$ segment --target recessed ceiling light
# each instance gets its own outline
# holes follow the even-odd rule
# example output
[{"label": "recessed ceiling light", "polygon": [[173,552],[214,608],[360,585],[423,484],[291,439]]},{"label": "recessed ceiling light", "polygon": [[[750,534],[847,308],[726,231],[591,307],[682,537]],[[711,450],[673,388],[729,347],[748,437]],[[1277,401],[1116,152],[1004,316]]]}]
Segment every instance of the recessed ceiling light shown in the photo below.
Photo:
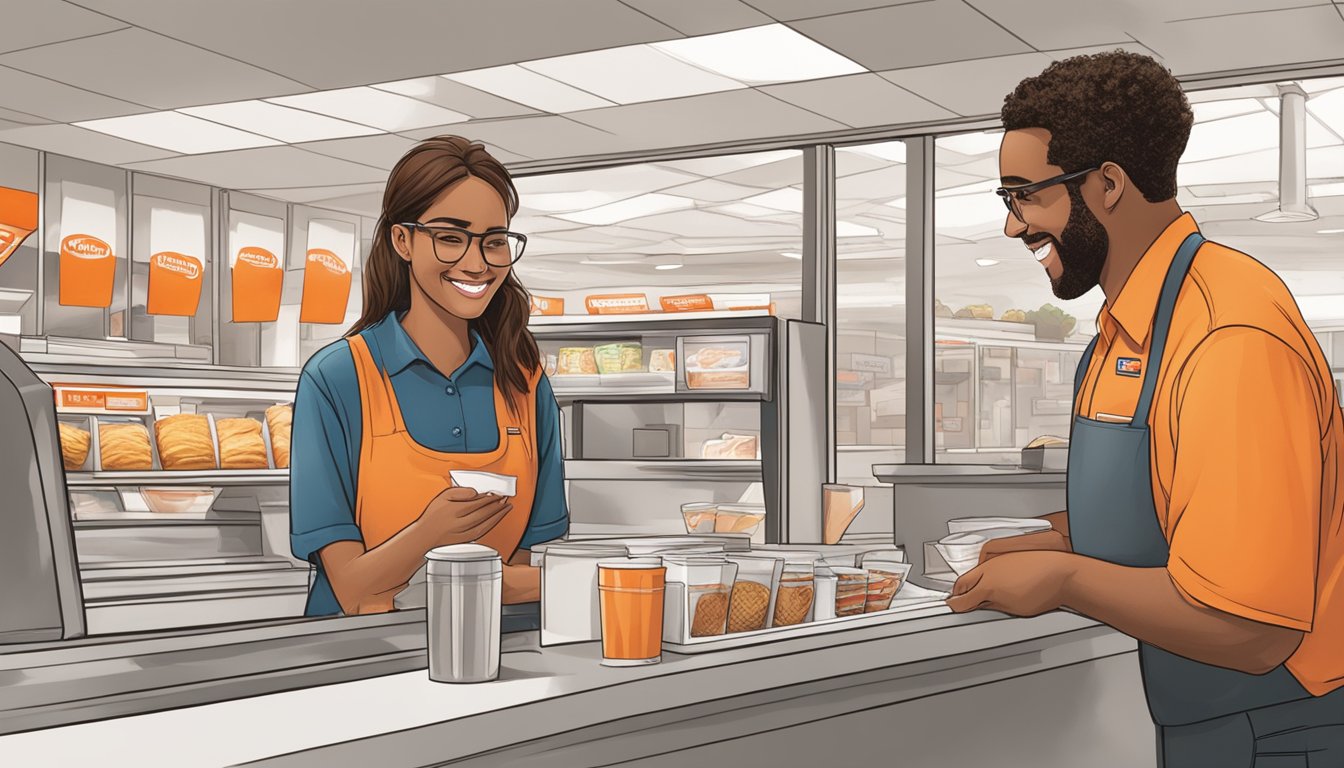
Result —
[{"label": "recessed ceiling light", "polygon": [[985,258],[979,258],[974,261],[979,267],[991,267],[999,264],[999,261],[995,259]]},{"label": "recessed ceiling light", "polygon": [[747,88],[745,84],[695,67],[646,45],[635,45],[544,59],[520,64],[523,68],[619,104],[629,104]]},{"label": "recessed ceiling light", "polygon": [[281,142],[173,111],[165,111],[73,123],[77,126],[124,139],[185,154],[195,154],[280,145]]},{"label": "recessed ceiling light", "polygon": [[614,106],[612,102],[516,65],[496,67],[442,75],[446,78],[511,101],[551,113],[559,113]]},{"label": "recessed ceiling light", "polygon": [[655,270],[673,270],[682,268],[683,264],[661,264],[655,266]]},{"label": "recessed ceiling light", "polygon": [[809,80],[867,72],[865,68],[782,24],[764,26],[652,44],[653,48],[698,67],[750,85],[758,85]]},{"label": "recessed ceiling light", "polygon": [[973,156],[998,151],[1003,138],[1003,131],[981,132],[939,137],[936,141],[938,147],[949,149],[964,155]]},{"label": "recessed ceiling light", "polygon": [[292,107],[372,126],[391,132],[462,122],[471,119],[466,115],[402,95],[368,87],[355,87],[266,99],[270,103]]},{"label": "recessed ceiling light", "polygon": [[590,225],[609,225],[628,220],[672,211],[688,209],[694,207],[694,201],[688,198],[658,193],[650,193],[626,200],[578,212],[556,214],[556,218],[564,219]]},{"label": "recessed ceiling light", "polygon": [[189,115],[269,137],[283,142],[294,143],[379,134],[384,132],[378,129],[306,111],[255,100],[184,108],[176,111]]}]

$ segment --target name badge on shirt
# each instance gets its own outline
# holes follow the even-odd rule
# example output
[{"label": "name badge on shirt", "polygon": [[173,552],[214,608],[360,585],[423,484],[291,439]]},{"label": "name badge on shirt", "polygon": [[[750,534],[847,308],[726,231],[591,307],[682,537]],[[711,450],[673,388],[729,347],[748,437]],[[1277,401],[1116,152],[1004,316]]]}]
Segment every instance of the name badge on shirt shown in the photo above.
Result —
[{"label": "name badge on shirt", "polygon": [[522,433],[520,428],[516,427],[506,427],[506,434],[511,435],[521,435]]},{"label": "name badge on shirt", "polygon": [[1116,366],[1116,374],[1121,376],[1132,377],[1136,378],[1141,376],[1142,370],[1142,363],[1141,359],[1120,357],[1117,361]]}]

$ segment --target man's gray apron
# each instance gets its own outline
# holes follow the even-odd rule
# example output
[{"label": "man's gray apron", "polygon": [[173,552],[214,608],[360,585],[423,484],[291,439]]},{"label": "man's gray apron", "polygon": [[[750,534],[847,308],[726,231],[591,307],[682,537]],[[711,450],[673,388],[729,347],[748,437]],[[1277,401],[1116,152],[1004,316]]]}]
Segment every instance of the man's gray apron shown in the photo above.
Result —
[{"label": "man's gray apron", "polygon": [[[1140,398],[1130,423],[1106,423],[1076,415],[1072,423],[1067,476],[1067,507],[1069,535],[1075,553],[1127,566],[1153,568],[1167,566],[1169,548],[1155,510],[1150,470],[1150,446],[1148,421],[1175,303],[1191,263],[1204,238],[1196,232],[1183,241],[1166,276],[1156,312]],[[1141,642],[1138,653],[1149,707],[1154,722],[1160,726],[1181,726],[1311,696],[1284,666],[1258,676],[1193,661]],[[1084,354],[1075,378],[1075,400],[1096,345],[1095,337]]]}]

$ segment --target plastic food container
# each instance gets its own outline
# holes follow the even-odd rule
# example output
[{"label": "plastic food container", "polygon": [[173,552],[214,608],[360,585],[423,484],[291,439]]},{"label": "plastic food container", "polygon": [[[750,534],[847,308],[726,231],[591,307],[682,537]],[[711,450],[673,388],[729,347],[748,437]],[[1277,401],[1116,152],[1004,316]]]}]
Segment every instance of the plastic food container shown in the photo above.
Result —
[{"label": "plastic food container", "polygon": [[814,569],[816,555],[806,558],[797,553],[787,553],[781,574],[772,615],[772,626],[789,626],[812,621],[815,595]]},{"label": "plastic food container", "polygon": [[516,495],[516,477],[480,471],[450,470],[449,476],[453,483],[458,486],[472,489],[482,494],[491,493],[511,497]]},{"label": "plastic food container", "polygon": [[741,533],[754,534],[765,518],[766,512],[763,505],[736,504],[722,504],[718,507],[713,530],[717,533]]},{"label": "plastic food container", "polygon": [[665,601],[664,636],[671,642],[684,642],[689,638],[718,636],[726,633],[730,594],[739,566],[722,558],[667,556],[663,561],[667,571],[666,579],[669,588]]},{"label": "plastic food container", "polygon": [[651,352],[649,367],[649,372],[671,372],[675,371],[675,351],[670,349],[656,349]]},{"label": "plastic food container", "polygon": [[686,384],[689,389],[750,389],[750,343],[746,341],[727,341],[721,340],[711,343],[686,344],[683,350],[686,354]]},{"label": "plastic food container", "polygon": [[737,565],[737,572],[730,598],[728,633],[754,631],[766,628],[769,624],[774,608],[775,595],[781,575],[784,562],[782,558],[768,557],[756,555],[729,555],[728,561]]},{"label": "plastic food container", "polygon": [[548,544],[542,562],[541,597],[541,642],[542,646],[595,641],[601,638],[597,567],[599,562],[621,558],[627,554],[625,547],[613,544],[593,543],[561,543]]},{"label": "plastic food container", "polygon": [[836,574],[835,603],[835,617],[842,617],[862,614],[866,607],[868,584],[868,571],[856,568],[834,567],[830,569]]},{"label": "plastic food container", "polygon": [[714,503],[690,503],[681,505],[681,510],[687,534],[706,534],[714,532],[718,505]]},{"label": "plastic food container", "polygon": [[595,360],[598,373],[603,374],[638,372],[643,370],[643,352],[641,343],[625,342],[598,345],[594,350]]},{"label": "plastic food container", "polygon": [[821,621],[835,618],[836,594],[837,577],[832,568],[824,565],[818,565],[814,571],[814,582],[815,592],[813,621]]},{"label": "plastic food container", "polygon": [[594,349],[590,347],[566,347],[558,350],[557,375],[594,375],[598,373]]},{"label": "plastic food container", "polygon": [[1037,518],[1025,518],[1001,517],[972,517],[952,519],[947,522],[949,534],[985,531],[1003,529],[1018,529],[1022,534],[1048,530],[1052,527],[1050,521]]},{"label": "plastic food container", "polygon": [[864,569],[868,574],[868,584],[864,612],[873,613],[889,609],[893,599],[905,582],[908,574],[913,566],[909,564],[893,562],[872,561],[865,564]]},{"label": "plastic food container", "polygon": [[150,487],[140,487],[140,494],[149,512],[160,514],[203,514],[209,510],[219,493],[219,489],[204,487],[175,487],[158,488]]},{"label": "plastic food container", "polygon": [[980,553],[984,545],[990,539],[983,532],[951,533],[935,544],[935,548],[957,575],[963,575],[978,564]]}]

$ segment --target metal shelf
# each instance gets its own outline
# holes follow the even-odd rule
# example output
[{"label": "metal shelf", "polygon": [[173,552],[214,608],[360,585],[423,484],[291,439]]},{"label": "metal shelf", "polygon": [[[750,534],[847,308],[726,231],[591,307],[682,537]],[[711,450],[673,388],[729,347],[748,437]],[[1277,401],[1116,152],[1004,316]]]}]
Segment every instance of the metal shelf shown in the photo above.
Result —
[{"label": "metal shelf", "polygon": [[759,481],[762,477],[762,462],[755,460],[717,460],[672,459],[668,460],[566,460],[565,465],[565,480],[650,480],[687,479]]},{"label": "metal shelf", "polygon": [[289,471],[285,469],[272,470],[149,471],[145,472],[80,472],[66,473],[66,487],[121,486],[164,486],[187,485],[226,486],[282,485],[289,483]]}]

